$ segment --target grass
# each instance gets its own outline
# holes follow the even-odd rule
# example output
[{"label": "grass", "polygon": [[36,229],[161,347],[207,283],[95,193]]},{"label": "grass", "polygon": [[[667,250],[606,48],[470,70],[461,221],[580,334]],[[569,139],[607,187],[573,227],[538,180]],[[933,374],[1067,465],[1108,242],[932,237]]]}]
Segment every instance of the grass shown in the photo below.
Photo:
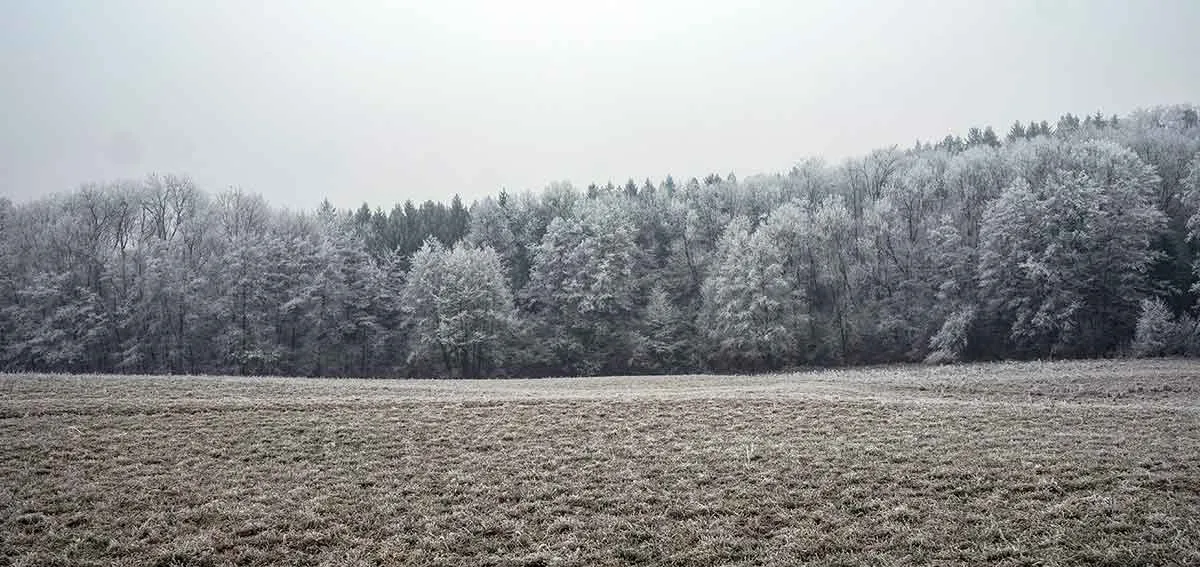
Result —
[{"label": "grass", "polygon": [[751,377],[663,377],[439,382],[163,377],[0,375],[0,565],[960,565],[1200,565],[1200,364],[1182,361],[1096,361],[927,367],[898,367]]}]

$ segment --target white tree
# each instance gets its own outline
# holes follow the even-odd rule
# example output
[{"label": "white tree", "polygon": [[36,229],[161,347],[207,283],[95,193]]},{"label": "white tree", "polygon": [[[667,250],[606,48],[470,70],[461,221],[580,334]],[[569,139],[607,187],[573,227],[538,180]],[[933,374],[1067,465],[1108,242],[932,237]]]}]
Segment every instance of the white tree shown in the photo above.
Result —
[{"label": "white tree", "polygon": [[812,206],[810,216],[816,263],[820,267],[814,280],[814,288],[809,296],[814,307],[829,324],[829,332],[826,341],[830,360],[840,362],[845,361],[857,348],[860,334],[853,309],[864,285],[865,271],[860,260],[865,257],[863,239],[856,227],[856,223],[842,198],[835,196]]},{"label": "white tree", "polygon": [[[1193,243],[1200,242],[1200,152],[1198,152],[1189,163],[1187,173],[1182,182],[1185,193],[1182,198],[1182,203],[1188,219],[1187,224],[1188,235],[1187,239]],[[1193,261],[1192,269],[1194,274],[1200,275],[1200,257]],[[1195,282],[1193,286],[1193,292],[1200,292],[1200,282]]]},{"label": "white tree", "polygon": [[469,377],[485,374],[499,361],[502,347],[512,334],[515,323],[515,311],[503,264],[498,254],[489,247],[476,247],[461,243],[449,251],[431,237],[413,257],[406,282],[401,295],[409,322],[410,344],[410,362],[418,367],[427,366],[434,357],[440,357],[446,371]]},{"label": "white tree", "polygon": [[1165,303],[1158,299],[1143,299],[1141,303],[1141,312],[1138,318],[1132,347],[1133,355],[1142,357],[1162,356],[1168,354],[1178,354],[1178,330],[1173,320],[1170,310]]},{"label": "white tree", "polygon": [[704,309],[704,325],[708,336],[715,344],[714,361],[721,366],[731,363],[773,367],[785,362],[794,353],[795,337],[799,314],[796,294],[800,291],[785,277],[784,256],[765,230],[751,233],[748,220],[738,217],[728,225],[718,244],[717,259],[703,285]]},{"label": "white tree", "polygon": [[461,243],[445,254],[441,262],[442,277],[435,299],[437,318],[436,337],[452,366],[461,376],[474,377],[486,374],[498,361],[501,348],[511,336],[515,322],[515,313],[504,267],[499,255],[490,247],[472,247]]},{"label": "white tree", "polygon": [[553,219],[535,252],[527,296],[546,330],[552,362],[568,372],[589,374],[604,370],[619,371],[629,359],[628,333],[624,330],[634,311],[635,272],[638,250],[634,238],[634,227],[626,211],[606,199],[581,201],[576,207],[574,221],[560,217]]},{"label": "white tree", "polygon": [[1164,215],[1153,206],[1151,197],[1158,181],[1153,171],[1129,151],[1107,142],[1064,143],[1047,141],[1029,143],[1013,157],[1021,177],[987,209],[983,224],[979,279],[983,297],[990,298],[992,311],[1008,324],[1011,339],[1030,353],[1088,354],[1106,351],[1132,338],[1139,302],[1149,287],[1146,271],[1155,256],[1150,244],[1163,227]]},{"label": "white tree", "polygon": [[527,254],[513,230],[514,224],[510,216],[508,200],[506,196],[501,200],[488,197],[479,201],[472,207],[469,231],[465,239],[469,243],[478,247],[486,246],[496,251],[508,268],[510,285],[515,286],[523,285],[528,276],[527,272],[528,268]]},{"label": "white tree", "polygon": [[440,358],[446,369],[451,367],[449,355],[438,341],[437,291],[441,288],[442,266],[446,248],[438,241],[430,236],[409,260],[409,268],[400,296],[406,322],[405,329],[408,336],[408,362],[410,366],[427,367],[435,360]]}]

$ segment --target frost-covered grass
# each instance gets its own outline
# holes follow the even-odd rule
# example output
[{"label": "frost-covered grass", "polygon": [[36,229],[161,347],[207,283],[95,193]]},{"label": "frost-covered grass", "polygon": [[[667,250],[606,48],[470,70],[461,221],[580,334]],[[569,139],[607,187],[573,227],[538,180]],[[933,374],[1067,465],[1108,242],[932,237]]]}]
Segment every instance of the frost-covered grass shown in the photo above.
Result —
[{"label": "frost-covered grass", "polygon": [[634,377],[454,382],[155,377],[0,376],[0,565],[377,565],[607,565],[630,564],[715,565],[1103,564],[1120,565],[1200,564],[1200,365],[1181,361],[1095,361],[1089,362],[881,368],[752,377]]}]

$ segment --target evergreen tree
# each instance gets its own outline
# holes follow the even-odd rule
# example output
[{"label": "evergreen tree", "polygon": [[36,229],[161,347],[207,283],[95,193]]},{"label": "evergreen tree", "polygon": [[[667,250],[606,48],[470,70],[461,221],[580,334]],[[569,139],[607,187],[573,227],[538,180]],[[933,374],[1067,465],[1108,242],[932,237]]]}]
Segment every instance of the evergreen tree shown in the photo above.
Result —
[{"label": "evergreen tree", "polygon": [[1022,139],[1026,139],[1027,135],[1026,130],[1020,121],[1016,121],[1011,127],[1006,137],[1006,142],[1011,143]]}]

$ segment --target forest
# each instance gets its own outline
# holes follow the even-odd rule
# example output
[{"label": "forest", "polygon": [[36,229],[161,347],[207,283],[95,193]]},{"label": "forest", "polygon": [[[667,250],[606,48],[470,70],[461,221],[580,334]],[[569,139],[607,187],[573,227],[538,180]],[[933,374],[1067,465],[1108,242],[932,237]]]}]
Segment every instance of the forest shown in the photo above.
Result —
[{"label": "forest", "polygon": [[466,205],[460,200],[338,210],[326,202],[313,211],[277,209],[255,193],[236,188],[210,193],[182,174],[86,184],[76,190],[17,204],[0,197],[0,371],[397,377],[490,377],[737,372],[883,363],[1200,354],[1196,301],[1200,293],[1200,126],[1194,104],[1137,110],[1125,116],[1065,115],[1055,121],[1016,122],[1001,136],[989,126],[906,148],[890,147],[835,164],[805,158],[787,172],[736,178],[733,174],[575,186],[557,181],[541,191],[501,192]]}]

